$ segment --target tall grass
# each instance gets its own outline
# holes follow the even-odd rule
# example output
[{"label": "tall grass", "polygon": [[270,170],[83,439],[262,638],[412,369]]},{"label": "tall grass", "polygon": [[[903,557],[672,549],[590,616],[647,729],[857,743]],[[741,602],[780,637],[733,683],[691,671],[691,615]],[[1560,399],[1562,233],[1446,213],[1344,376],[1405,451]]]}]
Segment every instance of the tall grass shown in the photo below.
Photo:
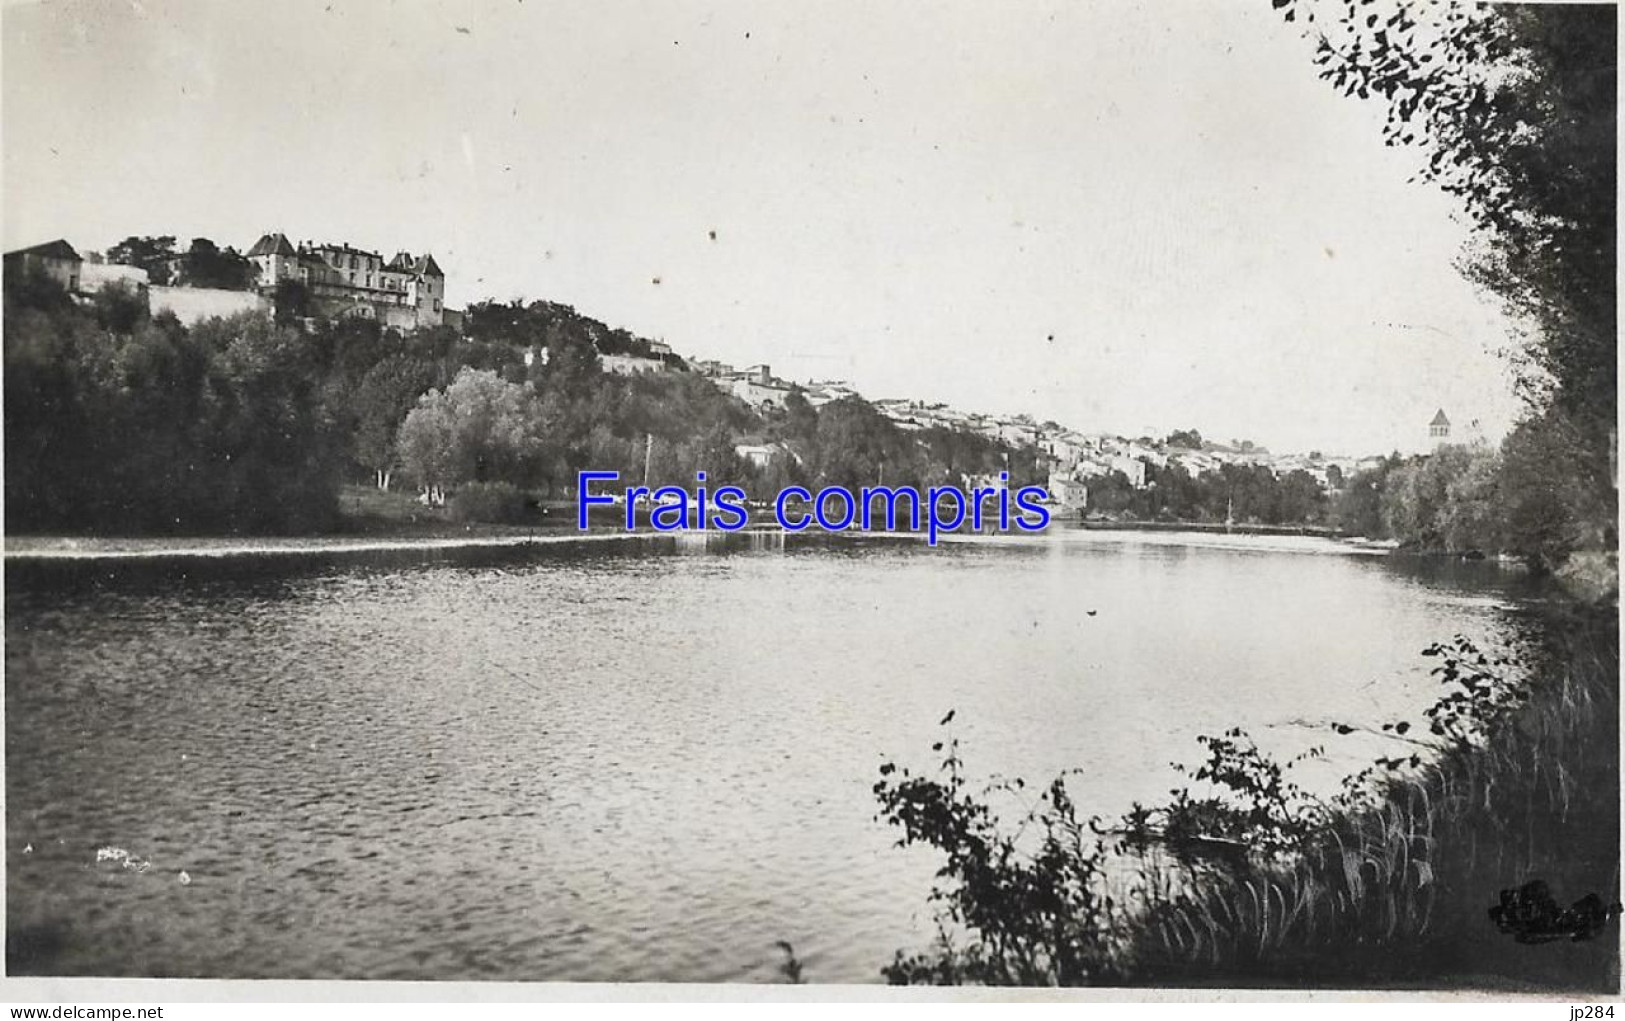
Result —
[{"label": "tall grass", "polygon": [[[1250,805],[1230,821],[1266,818],[1269,841],[1296,832],[1296,846],[1214,862],[1144,846],[1119,895],[1101,946],[1111,948],[1110,967],[1096,970],[1128,984],[1561,989],[1618,990],[1618,923],[1609,923],[1597,938],[1520,941],[1491,920],[1502,893],[1540,880],[1563,908],[1593,892],[1608,906],[1619,900],[1618,610],[1572,610],[1551,622],[1512,698],[1480,685],[1478,701],[1441,701],[1448,709],[1435,719],[1428,752],[1396,769],[1385,762],[1358,793],[1315,811],[1286,810],[1283,794],[1269,813]],[[1184,800],[1187,815],[1208,826],[1226,821],[1209,803]],[[1220,768],[1260,761],[1223,739],[1207,739],[1227,751]],[[1249,792],[1281,774],[1251,770]],[[954,974],[940,965],[931,975]]]},{"label": "tall grass", "polygon": [[1527,699],[1494,722],[1481,744],[1459,744],[1406,774],[1387,778],[1367,800],[1330,815],[1293,862],[1239,870],[1206,869],[1180,885],[1148,884],[1142,891],[1143,911],[1132,925],[1132,970],[1136,980],[1162,982],[1255,981],[1259,983],[1483,985],[1618,989],[1618,937],[1530,945],[1498,930],[1488,913],[1501,892],[1541,879],[1563,906],[1593,891],[1609,904],[1619,899],[1618,650],[1613,614],[1559,621],[1535,668]]}]

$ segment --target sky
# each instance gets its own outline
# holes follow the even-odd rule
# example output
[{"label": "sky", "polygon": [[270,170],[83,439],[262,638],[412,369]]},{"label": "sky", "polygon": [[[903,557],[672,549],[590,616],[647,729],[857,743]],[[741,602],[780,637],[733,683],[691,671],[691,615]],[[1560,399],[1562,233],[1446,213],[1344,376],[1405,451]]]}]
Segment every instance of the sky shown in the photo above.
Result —
[{"label": "sky", "polygon": [[431,251],[447,274],[448,304],[521,297],[555,300],[696,357],[769,366],[786,379],[846,379],[871,398],[908,397],[1134,436],[1194,427],[1210,439],[1251,439],[1275,450],[1356,454],[1420,449],[1437,408],[1498,438],[1519,413],[1504,357],[1515,328],[1455,270],[1467,235],[1451,199],[1412,179],[1424,156],[1381,145],[1382,107],[1341,97],[1314,76],[1310,46],[1262,0],[847,2],[318,0],[248,3],[181,0],[6,0],[0,12],[4,246],[7,250],[59,237],[98,251],[133,233],[208,237],[244,250],[266,230],[382,251]]}]

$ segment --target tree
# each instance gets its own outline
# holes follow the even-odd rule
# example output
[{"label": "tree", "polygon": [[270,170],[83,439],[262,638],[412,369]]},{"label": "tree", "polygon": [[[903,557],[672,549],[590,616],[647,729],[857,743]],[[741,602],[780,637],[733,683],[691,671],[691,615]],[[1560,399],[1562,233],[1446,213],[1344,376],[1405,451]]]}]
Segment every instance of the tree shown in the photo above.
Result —
[{"label": "tree", "polygon": [[785,423],[784,434],[787,439],[802,444],[809,444],[815,440],[818,416],[800,388],[796,386],[787,396],[784,402]]},{"label": "tree", "polygon": [[1326,502],[1325,493],[1313,476],[1303,470],[1294,470],[1277,481],[1278,494],[1275,504],[1272,523],[1314,523],[1322,519]]},{"label": "tree", "polygon": [[[1385,143],[1421,149],[1426,158],[1419,175],[1458,199],[1477,235],[1464,266],[1471,279],[1503,300],[1506,309],[1527,327],[1518,363],[1520,387],[1538,423],[1518,440],[1527,449],[1549,444],[1576,473],[1562,489],[1563,521],[1578,511],[1596,517],[1555,531],[1541,514],[1520,517],[1529,534],[1505,536],[1513,545],[1532,547],[1543,560],[1570,542],[1609,534],[1616,501],[1607,459],[1617,411],[1616,208],[1616,8],[1612,5],[1405,5],[1376,13],[1373,0],[1321,5],[1313,0],[1272,0],[1272,5],[1314,37],[1320,75],[1347,95],[1386,101]],[[1521,452],[1501,484],[1508,508],[1548,504],[1554,493],[1508,489],[1545,473]],[[1575,483],[1591,487],[1585,495],[1574,491]]]},{"label": "tree", "polygon": [[272,304],[276,321],[280,324],[291,324],[312,314],[313,307],[312,297],[308,285],[299,280],[285,279],[278,282],[272,291]]},{"label": "tree", "polygon": [[192,240],[189,250],[182,256],[179,283],[190,287],[247,290],[252,288],[258,277],[258,267],[231,247],[221,250],[211,239],[199,237]]},{"label": "tree", "polygon": [[1502,465],[1499,454],[1494,452],[1470,453],[1460,471],[1447,482],[1445,503],[1440,516],[1440,529],[1447,549],[1457,551],[1495,552],[1500,548],[1500,489]]},{"label": "tree", "polygon": [[1614,349],[1616,14],[1612,5],[1402,6],[1379,22],[1371,0],[1362,0],[1338,18],[1314,20],[1313,5],[1297,0],[1274,0],[1290,14],[1300,6],[1317,35],[1315,60],[1325,78],[1349,95],[1382,97],[1389,104],[1384,138],[1389,145],[1420,147],[1428,156],[1421,175],[1460,200],[1488,248],[1475,260],[1474,276],[1531,321],[1538,331],[1528,355],[1549,377],[1551,389],[1543,395],[1569,407],[1613,408],[1616,383]]},{"label": "tree", "polygon": [[1499,457],[1496,453],[1459,446],[1444,446],[1428,457],[1419,458],[1392,471],[1382,494],[1382,517],[1392,537],[1424,550],[1457,552],[1498,548],[1498,487]]},{"label": "tree", "polygon": [[248,312],[230,319],[208,319],[191,330],[193,340],[212,355],[199,409],[184,420],[197,431],[199,445],[214,467],[216,502],[231,531],[246,533],[307,532],[328,526],[336,516],[343,448],[337,429],[321,398],[320,360],[313,339],[297,329],[278,326],[262,316]]},{"label": "tree", "polygon": [[895,426],[866,401],[856,397],[848,397],[824,405],[818,412],[815,436],[815,473],[820,485],[842,485],[855,492],[864,486],[882,483],[881,470],[885,463],[889,434],[895,431]]},{"label": "tree", "polygon": [[445,391],[431,390],[422,396],[402,424],[396,441],[403,467],[432,503],[443,503],[447,490],[462,483],[494,481],[523,482],[540,460],[541,451],[540,409],[531,392],[525,387],[502,380],[495,372],[464,368]]},{"label": "tree", "polygon": [[130,236],[107,250],[105,258],[108,263],[133,266],[146,270],[151,283],[160,286],[170,283],[170,264],[176,254],[174,247],[176,238],[172,236]]},{"label": "tree", "polygon": [[1606,459],[1585,444],[1598,441],[1593,430],[1575,422],[1568,416],[1556,411],[1521,424],[1503,441],[1498,492],[1503,525],[1503,544],[1507,550],[1525,557],[1538,569],[1554,569],[1576,549],[1617,549],[1613,489],[1606,476],[1594,475]]},{"label": "tree", "polygon": [[1333,509],[1333,515],[1336,525],[1343,533],[1375,539],[1389,536],[1382,512],[1382,496],[1389,470],[1386,464],[1380,468],[1357,473],[1339,495]]},{"label": "tree", "polygon": [[145,295],[124,282],[118,281],[99,288],[92,297],[92,305],[97,320],[102,327],[114,333],[128,335],[149,318],[149,304]]},{"label": "tree", "polygon": [[385,492],[389,489],[394,468],[400,462],[396,441],[402,423],[420,398],[432,386],[435,368],[425,361],[401,355],[392,355],[381,360],[365,373],[355,391],[353,401],[356,423],[354,454],[358,461],[372,469],[377,487]]}]

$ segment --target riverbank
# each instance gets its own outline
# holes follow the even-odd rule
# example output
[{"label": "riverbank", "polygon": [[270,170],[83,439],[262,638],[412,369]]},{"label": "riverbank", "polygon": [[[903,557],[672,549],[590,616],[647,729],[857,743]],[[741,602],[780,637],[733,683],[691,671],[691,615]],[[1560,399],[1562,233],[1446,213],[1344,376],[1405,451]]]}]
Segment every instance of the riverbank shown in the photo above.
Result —
[{"label": "riverbank", "polygon": [[[169,536],[151,537],[5,536],[0,554],[6,561],[122,559],[156,559],[178,557],[286,556],[521,547],[586,543],[721,538],[731,535],[770,535],[926,541],[925,532],[892,531],[828,533],[815,529],[799,533],[786,532],[768,517],[730,534],[715,529],[660,532],[643,525],[629,532],[620,519],[597,521],[586,533],[573,526],[537,527],[490,525],[425,525],[412,529],[309,536]],[[1271,537],[1245,534],[1223,535],[1195,532],[1077,529],[1069,525],[1035,533],[949,533],[939,536],[940,544],[1028,544],[1049,538],[1057,541],[1086,540],[1095,543],[1119,542],[1258,551],[1380,556],[1391,552],[1383,547],[1321,540],[1316,537]],[[1278,540],[1299,538],[1312,545],[1294,545]]]},{"label": "riverbank", "polygon": [[1161,521],[1090,519],[1084,518],[1072,522],[1078,527],[1090,530],[1105,530],[1194,532],[1218,534],[1281,536],[1312,536],[1328,538],[1345,538],[1344,532],[1328,526],[1302,525],[1235,524],[1200,521]]},{"label": "riverbank", "polygon": [[1134,984],[1432,988],[1615,992],[1619,990],[1619,924],[1608,908],[1620,901],[1618,675],[1617,610],[1547,607],[1525,700],[1489,724],[1482,746],[1459,745],[1381,784],[1375,799],[1333,815],[1294,864],[1270,869],[1201,872],[1184,895],[1154,901],[1130,926],[1128,960]]},{"label": "riverbank", "polygon": [[4,539],[4,557],[13,559],[138,558],[185,556],[283,555],[524,546],[534,544],[633,538],[632,534],[606,529],[583,535],[572,516],[553,506],[538,507],[526,524],[501,524],[455,521],[446,508],[423,506],[413,495],[399,491],[383,492],[372,487],[346,486],[340,499],[341,519],[336,529],[304,535],[90,536],[36,535],[7,535]]},{"label": "riverbank", "polygon": [[[261,555],[498,547],[591,540],[595,541],[675,534],[654,532],[641,511],[637,530],[626,531],[622,507],[592,507],[587,533],[578,528],[576,503],[568,499],[541,500],[526,510],[524,523],[458,522],[448,508],[425,506],[411,492],[379,490],[370,486],[348,485],[341,491],[339,524],[335,529],[310,535],[108,536],[16,535],[3,538],[6,559],[139,558],[143,557]],[[1082,522],[1057,518],[1049,531],[1077,529],[1099,534],[1113,531],[1151,533],[1170,537],[1179,534],[1332,538],[1328,530],[1245,525],[1231,530],[1220,526],[1159,522]],[[747,529],[781,530],[770,511],[756,510]],[[924,539],[925,532],[864,532],[865,536]],[[943,540],[976,541],[988,535],[966,531],[943,535]],[[1371,552],[1386,552],[1385,546],[1351,543]],[[1009,539],[1026,539],[1029,533],[1003,533]]]},{"label": "riverbank", "polygon": [[[1417,770],[1386,782],[1375,802],[1334,816],[1294,867],[1244,874],[1210,873],[1187,899],[1156,905],[1133,935],[1136,981],[1163,984],[1309,984],[1337,987],[1462,987],[1615,992],[1619,987],[1619,930],[1605,910],[1619,901],[1618,649],[1615,612],[1565,609],[1540,644],[1527,701],[1495,723],[1480,747],[1458,746]],[[1507,905],[1513,910],[1497,924],[1490,909]]]},{"label": "riverbank", "polygon": [[[926,843],[949,857],[932,896],[949,914],[938,922],[959,935],[926,954],[898,957],[882,971],[894,982],[1273,988],[1497,990],[1552,993],[1619,991],[1619,773],[1617,608],[1557,600],[1536,605],[1513,625],[1521,635],[1510,658],[1458,637],[1428,649],[1440,699],[1416,719],[1382,725],[1384,755],[1333,799],[1315,798],[1291,783],[1291,764],[1260,754],[1243,726],[1200,740],[1207,763],[1183,774],[1197,786],[1149,808],[1138,805],[1119,823],[1079,818],[1065,784],[996,786],[976,794],[951,751],[938,779],[883,764],[875,791],[887,821],[904,829],[903,844]],[[1019,789],[1034,791],[1015,834],[999,826],[990,798]],[[1326,746],[1361,728],[1329,723]]]}]

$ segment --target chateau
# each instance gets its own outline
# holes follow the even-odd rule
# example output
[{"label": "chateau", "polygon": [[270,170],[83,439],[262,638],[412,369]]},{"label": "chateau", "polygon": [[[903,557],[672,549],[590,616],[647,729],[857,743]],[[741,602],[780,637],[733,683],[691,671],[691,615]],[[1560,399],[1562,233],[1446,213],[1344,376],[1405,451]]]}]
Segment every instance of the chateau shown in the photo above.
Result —
[{"label": "chateau", "polygon": [[430,254],[415,257],[403,251],[386,262],[379,253],[354,248],[347,244],[317,244],[305,242],[296,247],[282,232],[264,234],[246,254],[259,270],[258,289],[269,293],[287,281],[304,285],[322,314],[333,317],[354,316],[379,320],[383,325],[403,329],[440,325],[448,320],[444,302],[445,275]]}]

